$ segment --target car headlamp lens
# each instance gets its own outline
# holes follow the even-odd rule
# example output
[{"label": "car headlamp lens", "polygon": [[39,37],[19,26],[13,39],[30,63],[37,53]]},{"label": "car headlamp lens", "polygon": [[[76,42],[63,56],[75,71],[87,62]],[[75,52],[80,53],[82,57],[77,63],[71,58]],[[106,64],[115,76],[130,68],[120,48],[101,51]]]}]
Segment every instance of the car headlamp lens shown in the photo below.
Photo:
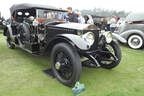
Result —
[{"label": "car headlamp lens", "polygon": [[82,32],[77,32],[77,35],[81,36],[82,34]]},{"label": "car headlamp lens", "polygon": [[4,21],[1,23],[4,25],[6,25],[6,22]]},{"label": "car headlamp lens", "polygon": [[83,39],[87,42],[88,42],[89,45],[92,45],[94,43],[95,39],[94,33],[92,32],[88,32],[83,35],[82,36]]},{"label": "car headlamp lens", "polygon": [[107,44],[108,42],[109,44],[112,40],[112,33],[110,32],[104,32],[103,35],[105,36]]}]

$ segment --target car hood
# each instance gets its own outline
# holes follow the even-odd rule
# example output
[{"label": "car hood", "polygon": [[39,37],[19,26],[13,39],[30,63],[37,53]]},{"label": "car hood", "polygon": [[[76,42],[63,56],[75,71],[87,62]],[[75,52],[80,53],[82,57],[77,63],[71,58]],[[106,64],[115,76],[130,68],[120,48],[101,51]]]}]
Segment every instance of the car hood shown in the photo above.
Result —
[{"label": "car hood", "polygon": [[58,24],[55,26],[59,27],[72,29],[83,30],[87,29],[91,24],[86,24],[72,23],[61,23],[63,24]]}]

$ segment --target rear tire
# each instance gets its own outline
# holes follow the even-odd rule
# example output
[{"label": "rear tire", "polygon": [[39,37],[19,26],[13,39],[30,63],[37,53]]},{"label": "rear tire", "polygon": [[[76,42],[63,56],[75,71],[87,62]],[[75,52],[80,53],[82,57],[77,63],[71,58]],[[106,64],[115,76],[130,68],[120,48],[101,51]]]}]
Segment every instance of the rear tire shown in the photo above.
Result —
[{"label": "rear tire", "polygon": [[144,39],[139,35],[131,35],[130,37],[129,35],[128,42],[128,46],[133,49],[139,49],[143,47],[144,45]]},{"label": "rear tire", "polygon": [[53,72],[55,76],[59,81],[60,82],[65,85],[68,86],[72,87],[70,86],[72,86],[80,79],[82,68],[79,54],[77,52],[72,46],[66,43],[58,43],[60,44],[56,44],[53,49],[51,55],[51,65]]},{"label": "rear tire", "polygon": [[13,49],[15,49],[15,44],[11,43],[11,40],[9,31],[7,30],[6,36],[7,38],[6,42],[7,40],[7,44],[8,48]]}]

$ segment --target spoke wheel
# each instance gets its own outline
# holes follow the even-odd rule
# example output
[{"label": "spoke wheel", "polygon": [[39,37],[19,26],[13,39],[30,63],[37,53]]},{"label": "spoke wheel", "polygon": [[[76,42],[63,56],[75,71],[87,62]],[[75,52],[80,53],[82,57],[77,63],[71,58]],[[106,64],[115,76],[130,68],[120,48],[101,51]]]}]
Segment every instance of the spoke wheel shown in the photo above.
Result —
[{"label": "spoke wheel", "polygon": [[[113,61],[114,63],[114,59],[116,59],[109,54],[105,54],[107,55],[103,57],[108,58],[107,60],[101,61],[101,63],[106,64],[107,64],[107,65],[112,63]],[[106,46],[106,51],[110,52],[111,54],[115,56],[116,55],[112,46],[108,44]]]},{"label": "spoke wheel", "polygon": [[103,54],[102,56],[100,56],[99,60],[101,67],[108,69],[111,69],[115,67],[120,63],[121,59],[121,51],[119,45],[113,41],[109,44],[107,44],[105,49],[103,50],[111,53],[107,54]]},{"label": "spoke wheel", "polygon": [[60,50],[60,52],[57,52],[56,55],[56,62],[55,60],[56,64],[55,62],[55,68],[58,72],[60,76],[64,79],[69,80],[71,77],[73,73],[72,74],[73,68],[72,63],[70,57],[65,54],[65,53]]},{"label": "spoke wheel", "polygon": [[57,79],[63,84],[69,86],[73,86],[80,78],[81,73],[82,69],[81,63],[80,61],[80,57],[76,50],[70,45],[66,43],[58,43],[60,44],[56,44],[53,49],[51,55],[51,66],[54,74]]}]

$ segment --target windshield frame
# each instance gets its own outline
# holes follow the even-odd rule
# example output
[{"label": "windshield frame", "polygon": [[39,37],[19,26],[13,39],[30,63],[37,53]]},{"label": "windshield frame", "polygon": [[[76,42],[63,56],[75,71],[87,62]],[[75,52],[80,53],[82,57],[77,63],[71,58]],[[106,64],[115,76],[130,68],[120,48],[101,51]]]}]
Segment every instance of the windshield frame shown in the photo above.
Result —
[{"label": "windshield frame", "polygon": [[[47,21],[54,22],[65,22],[66,20],[67,12],[65,11],[52,10],[42,9],[36,9],[36,18],[38,21],[39,22]],[[63,19],[60,19],[56,18],[56,14],[59,14],[60,12],[63,16]],[[48,19],[48,14],[53,15],[53,17],[49,18]],[[46,13],[46,17],[44,17],[44,11]],[[43,14],[43,15],[42,16],[42,14]]]}]

